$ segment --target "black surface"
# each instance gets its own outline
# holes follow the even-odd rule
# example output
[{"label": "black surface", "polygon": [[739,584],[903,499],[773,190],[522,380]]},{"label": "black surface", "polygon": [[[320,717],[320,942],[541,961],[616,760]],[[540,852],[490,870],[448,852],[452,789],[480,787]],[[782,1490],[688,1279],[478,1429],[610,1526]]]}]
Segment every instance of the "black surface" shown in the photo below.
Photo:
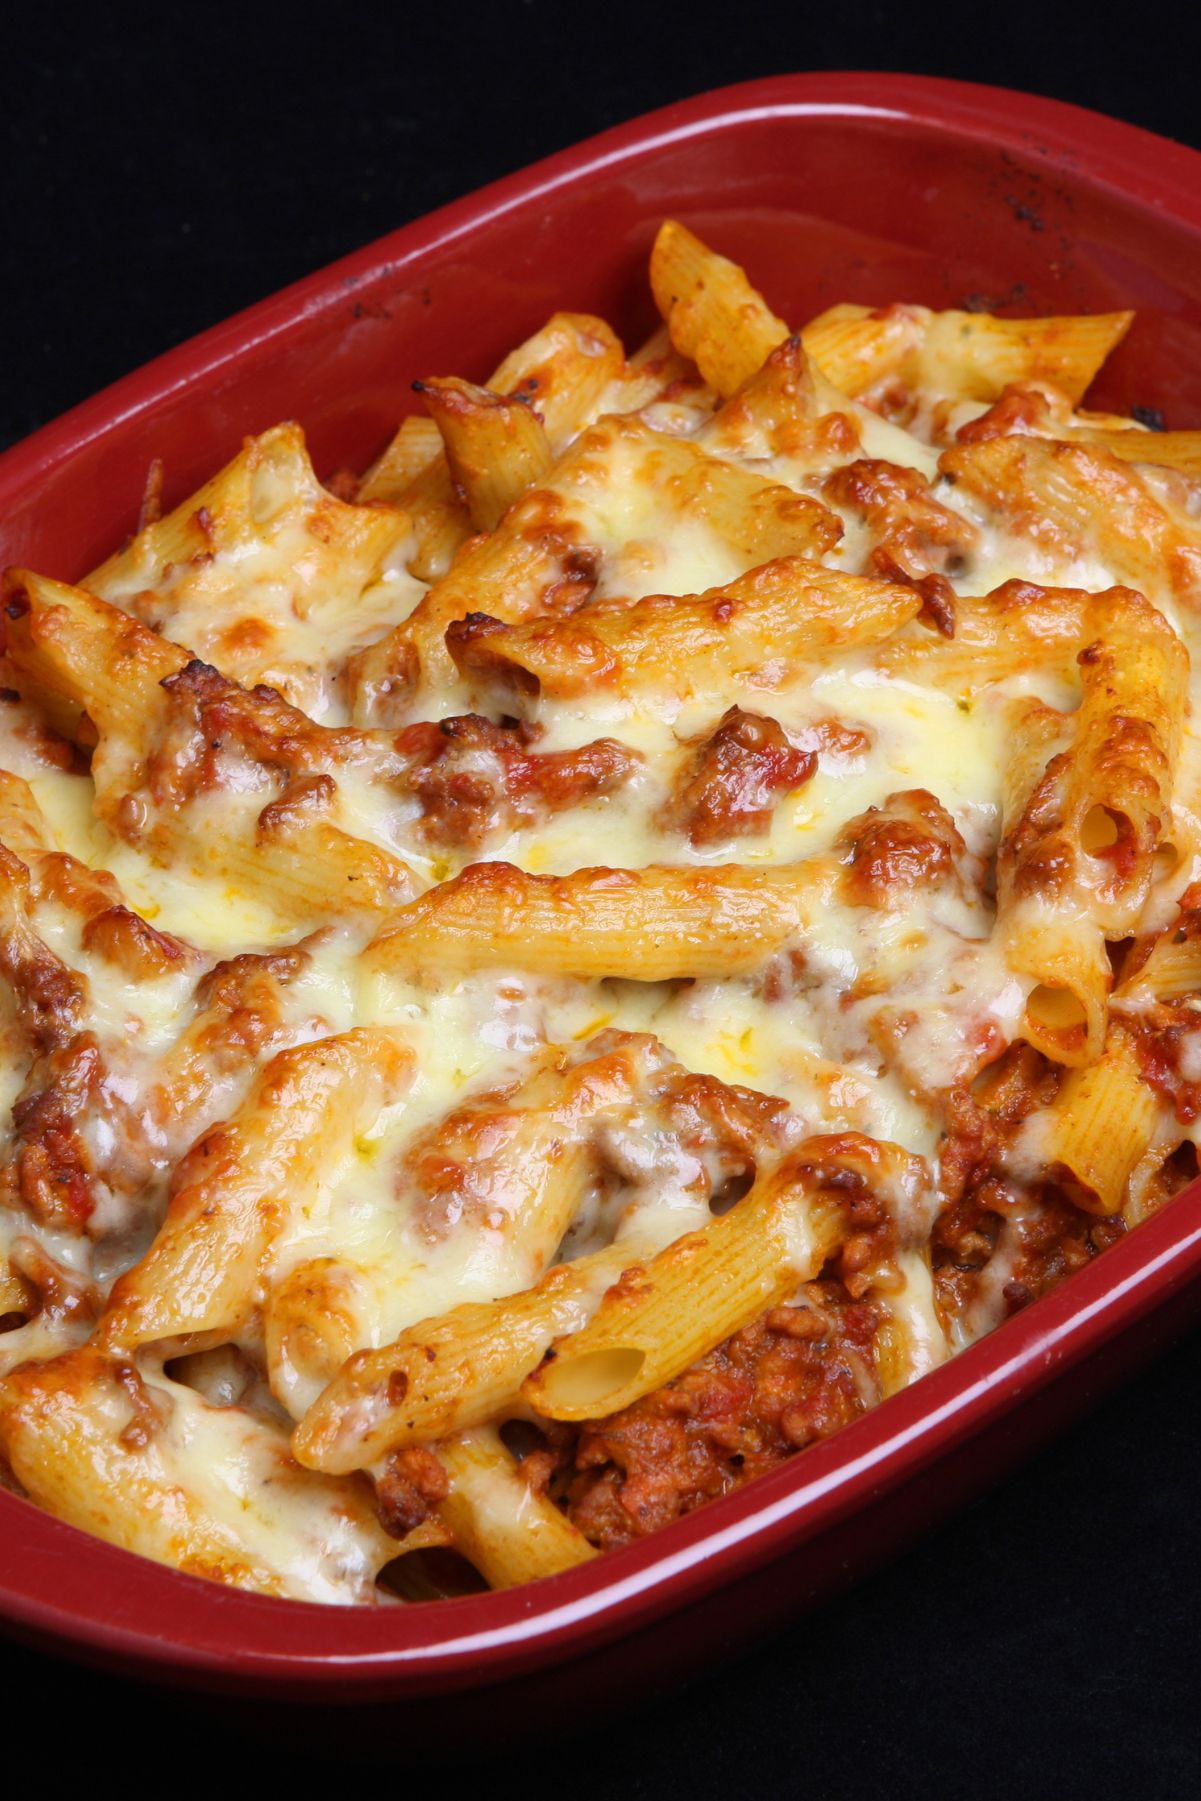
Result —
[{"label": "black surface", "polygon": [[[95,9],[81,37],[63,12],[29,9],[3,27],[0,189],[2,232],[0,443],[15,439],[155,353],[342,253],[486,180],[651,107],[729,81],[800,68],[870,67],[957,76],[1048,93],[1201,145],[1194,62],[1179,34],[1194,8],[1126,9],[1117,27],[1103,8],[850,6],[823,8],[738,4],[708,18],[702,8],[534,3],[481,9],[335,8],[307,16],[275,10]],[[1201,1792],[1201,1708],[1195,1679],[1201,1582],[1200,1338],[1194,1338],[960,1521],[774,1645],[643,1715],[625,1717],[549,1753],[539,1751],[535,1684],[531,1688],[531,1751],[465,1779],[483,1792],[542,1796],[1193,1795]],[[147,1768],[147,1778],[174,1791],[177,1772],[234,1791],[270,1783],[336,1781],[318,1757],[291,1755],[284,1735],[249,1746],[210,1702],[184,1703],[0,1645],[3,1769],[16,1770],[25,1741],[43,1770],[97,1784],[105,1767],[135,1781],[148,1729],[175,1748]],[[399,1735],[389,1788],[422,1780],[409,1734]]]}]

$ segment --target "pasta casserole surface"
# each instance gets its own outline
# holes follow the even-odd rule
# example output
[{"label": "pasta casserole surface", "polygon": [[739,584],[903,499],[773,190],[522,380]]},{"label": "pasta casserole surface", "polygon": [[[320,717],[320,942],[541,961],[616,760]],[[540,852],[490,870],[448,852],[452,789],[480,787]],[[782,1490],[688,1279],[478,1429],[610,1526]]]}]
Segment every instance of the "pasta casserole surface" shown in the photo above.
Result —
[{"label": "pasta casserole surface", "polygon": [[83,1529],[185,1571],[273,1595],[369,1606],[539,1578],[641,1537],[801,1451],[950,1357],[1131,1230],[1194,1176],[1201,1100],[1201,768],[1189,663],[1201,604],[1201,432],[1155,430],[1081,405],[1130,314],[1035,320],[841,304],[795,331],[720,254],[668,221],[650,258],[661,330],[630,355],[602,319],[559,312],[481,385],[437,376],[371,469],[316,478],[297,424],[268,430],[178,508],[159,517],[153,467],[138,534],[77,586],[8,570],[0,754],[0,965],[4,978],[0,1191],[0,1475],[17,1493]]}]

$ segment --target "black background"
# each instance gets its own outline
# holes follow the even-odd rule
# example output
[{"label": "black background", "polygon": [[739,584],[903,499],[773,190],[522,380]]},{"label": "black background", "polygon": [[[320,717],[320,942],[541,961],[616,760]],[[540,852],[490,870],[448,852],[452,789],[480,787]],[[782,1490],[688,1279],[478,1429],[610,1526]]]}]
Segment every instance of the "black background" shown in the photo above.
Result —
[{"label": "black background", "polygon": [[[1071,99],[1201,147],[1201,117],[1185,8],[1107,9],[1009,4],[924,10],[911,4],[671,6],[518,1],[475,9],[428,3],[299,11],[129,7],[94,12],[82,35],[50,7],[3,29],[0,443],[14,440],[154,354],[362,243],[492,178],[640,112],[716,85],[789,70],[863,67],[955,76]],[[1196,1681],[1201,1600],[1201,1338],[1196,1336],[950,1527],[769,1647],[638,1714],[619,1715],[548,1748],[531,1686],[529,1747],[440,1781],[492,1793],[543,1796],[1186,1795],[1201,1793],[1201,1694]],[[12,1772],[29,1744],[44,1770],[137,1781],[149,1734],[167,1740],[145,1777],[174,1790],[180,1774],[224,1787],[338,1780],[317,1755],[295,1756],[284,1727],[247,1742],[212,1702],[190,1704],[0,1644],[0,1756]],[[430,1780],[412,1725],[398,1726],[392,1770],[348,1774],[344,1784],[418,1785]],[[357,1758],[350,1728],[341,1761]]]}]

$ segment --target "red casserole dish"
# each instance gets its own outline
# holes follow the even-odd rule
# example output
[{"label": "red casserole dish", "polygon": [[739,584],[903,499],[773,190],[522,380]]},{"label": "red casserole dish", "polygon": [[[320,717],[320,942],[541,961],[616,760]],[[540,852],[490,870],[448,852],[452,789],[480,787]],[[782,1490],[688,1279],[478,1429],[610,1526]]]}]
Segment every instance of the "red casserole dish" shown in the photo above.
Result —
[{"label": "red casserole dish", "polygon": [[[319,470],[367,464],[411,405],[411,379],[438,369],[478,376],[558,305],[598,311],[632,342],[652,323],[641,295],[647,249],[659,220],[674,214],[753,269],[776,310],[799,320],[841,298],[1052,313],[1137,307],[1140,323],[1107,367],[1097,404],[1160,408],[1170,427],[1201,423],[1201,156],[1140,131],[1066,106],[997,90],[902,76],[789,76],[722,91],[648,116],[498,183],[380,241],[145,367],[0,458],[0,558],[75,580],[133,526],[149,457],[164,459],[171,505],[237,450],[243,434],[299,417]],[[536,1671],[541,1705],[591,1703],[692,1668],[782,1622],[882,1559],[983,1486],[1201,1311],[1201,1183],[1078,1275],[947,1365],[791,1463],[639,1544],[529,1588],[375,1612],[279,1602],[210,1585],[121,1552],[0,1493],[0,1616],[10,1633],[131,1674],[237,1693],[254,1701],[299,1696],[367,1704],[421,1699],[424,1722],[444,1708],[461,1732],[466,1695],[479,1719],[512,1720],[515,1685]]]}]

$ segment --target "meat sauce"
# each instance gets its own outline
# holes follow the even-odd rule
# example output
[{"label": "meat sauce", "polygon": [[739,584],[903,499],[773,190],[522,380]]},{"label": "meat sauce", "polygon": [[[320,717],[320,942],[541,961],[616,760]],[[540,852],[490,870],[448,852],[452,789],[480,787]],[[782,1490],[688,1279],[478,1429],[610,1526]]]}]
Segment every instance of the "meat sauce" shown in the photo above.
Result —
[{"label": "meat sauce", "polygon": [[[832,1278],[805,1285],[796,1305],[777,1306],[712,1351],[675,1380],[608,1418],[570,1427],[548,1423],[507,1433],[529,1487],[551,1497],[590,1542],[603,1551],[632,1542],[764,1473],[858,1417],[881,1398],[873,1347],[885,1313],[870,1301],[855,1300],[844,1283]],[[393,1455],[378,1485],[378,1514],[386,1530],[401,1541],[426,1523],[447,1491],[447,1475],[434,1455],[423,1448]]]},{"label": "meat sauce", "polygon": [[530,1479],[546,1484],[590,1542],[605,1550],[635,1540],[775,1467],[801,1449],[855,1419],[880,1398],[872,1349],[883,1315],[873,1303],[853,1300],[841,1282],[824,1281],[806,1285],[800,1305],[777,1307],[729,1339],[676,1380],[606,1420],[590,1422],[552,1451],[555,1465],[531,1463]]}]

